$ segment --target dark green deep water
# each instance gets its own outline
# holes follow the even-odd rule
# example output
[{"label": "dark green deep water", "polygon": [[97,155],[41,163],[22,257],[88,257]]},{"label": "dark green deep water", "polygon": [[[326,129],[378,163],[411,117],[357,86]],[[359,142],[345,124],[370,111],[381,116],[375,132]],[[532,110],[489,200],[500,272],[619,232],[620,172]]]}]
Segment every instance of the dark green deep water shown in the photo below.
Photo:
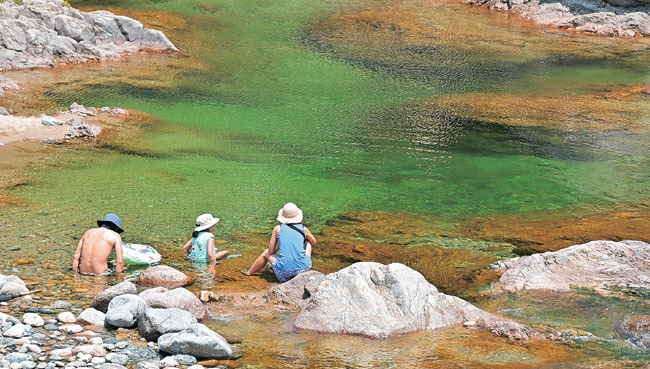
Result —
[{"label": "dark green deep water", "polygon": [[[10,192],[34,204],[0,214],[0,238],[5,245],[18,245],[24,250],[37,250],[44,244],[53,245],[52,256],[63,261],[64,271],[80,233],[109,211],[122,216],[126,241],[172,245],[187,237],[197,215],[208,211],[222,219],[217,230],[221,239],[252,232],[266,233],[272,226],[279,207],[291,200],[304,209],[306,222],[317,232],[330,217],[356,210],[425,212],[450,221],[473,216],[605,208],[609,206],[647,201],[650,197],[650,136],[624,130],[571,132],[542,128],[499,126],[444,113],[424,115],[401,114],[425,99],[450,94],[503,92],[522,95],[545,91],[564,94],[605,89],[614,84],[648,84],[650,80],[647,45],[634,54],[591,57],[573,54],[568,48],[564,57],[526,57],[523,61],[501,60],[501,56],[443,51],[437,57],[390,64],[371,55],[353,55],[315,41],[306,29],[323,18],[361,5],[346,0],[312,1],[173,0],[169,1],[76,1],[73,6],[100,6],[176,12],[187,18],[183,25],[159,19],[182,54],[144,57],[125,62],[123,68],[137,68],[140,78],[124,78],[119,62],[72,68],[56,72],[63,82],[46,86],[46,98],[63,108],[76,101],[87,106],[120,106],[149,113],[160,119],[126,146],[62,147],[54,165],[36,169],[29,183]],[[640,116],[650,126],[650,106]],[[149,59],[156,69],[147,69]],[[165,83],[154,83],[162,75]]]}]

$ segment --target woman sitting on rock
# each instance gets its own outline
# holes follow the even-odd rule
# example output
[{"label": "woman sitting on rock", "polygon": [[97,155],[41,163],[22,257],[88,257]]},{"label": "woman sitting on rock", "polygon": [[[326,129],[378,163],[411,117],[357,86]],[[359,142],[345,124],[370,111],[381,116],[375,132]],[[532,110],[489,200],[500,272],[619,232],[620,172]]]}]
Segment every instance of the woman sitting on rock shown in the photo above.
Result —
[{"label": "woman sitting on rock", "polygon": [[315,245],[317,241],[308,229],[301,224],[303,217],[302,211],[293,203],[287,203],[279,212],[277,219],[281,224],[274,227],[270,240],[268,249],[261,254],[247,271],[242,271],[243,274],[249,276],[262,270],[268,265],[273,271],[277,278],[281,282],[286,282],[301,273],[309,270],[312,266],[311,257],[312,245]]},{"label": "woman sitting on rock", "polygon": [[223,251],[217,252],[217,248],[215,247],[214,234],[215,225],[219,222],[220,218],[214,218],[211,214],[207,213],[199,216],[196,220],[196,227],[193,232],[192,237],[182,248],[191,260],[201,262],[213,264],[219,259],[223,258],[230,253],[227,251]]}]

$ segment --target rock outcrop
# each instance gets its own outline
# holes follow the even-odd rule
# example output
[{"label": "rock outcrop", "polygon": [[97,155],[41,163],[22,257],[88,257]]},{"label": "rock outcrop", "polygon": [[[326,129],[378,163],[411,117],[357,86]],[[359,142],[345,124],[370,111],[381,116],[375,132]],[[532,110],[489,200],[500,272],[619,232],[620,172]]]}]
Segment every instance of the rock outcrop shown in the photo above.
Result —
[{"label": "rock outcrop", "polygon": [[313,330],[328,333],[361,335],[377,338],[385,338],[392,335],[459,325],[475,326],[486,329],[497,335],[515,339],[529,339],[532,330],[519,323],[487,313],[459,298],[441,293],[432,285],[428,283],[420,273],[398,263],[387,265],[369,262],[362,262],[354,264],[335,273],[327,275],[315,294],[310,297],[295,323],[296,328]]},{"label": "rock outcrop", "polygon": [[318,287],[325,277],[324,277],[323,273],[316,271],[307,271],[282,284],[272,287],[267,294],[269,300],[283,303],[289,305],[293,305],[303,307],[306,303],[309,297],[317,291]]},{"label": "rock outcrop", "polygon": [[138,283],[145,286],[164,287],[172,288],[185,286],[193,282],[192,278],[177,270],[167,265],[156,265],[158,266],[149,267],[141,273],[138,279]]},{"label": "rock outcrop", "polygon": [[23,0],[20,5],[13,1],[0,2],[0,70],[53,66],[62,63],[76,63],[88,61],[116,58],[125,54],[143,51],[178,51],[161,31],[144,28],[142,24],[136,20],[122,16],[118,16],[106,11],[83,12],[66,5],[60,0]]},{"label": "rock outcrop", "polygon": [[576,0],[572,1],[564,0],[545,1],[537,0],[464,0],[469,3],[482,5],[492,9],[508,10],[512,13],[539,24],[552,26],[560,28],[569,29],[606,36],[650,36],[650,25],[649,20],[650,2],[646,0]]},{"label": "rock outcrop", "polygon": [[495,291],[517,292],[528,290],[542,290],[569,291],[571,287],[596,287],[601,288],[610,286],[650,288],[650,244],[639,241],[593,241],[582,245],[576,245],[554,252],[549,252],[500,261],[490,266],[496,270],[506,270],[494,287]]}]

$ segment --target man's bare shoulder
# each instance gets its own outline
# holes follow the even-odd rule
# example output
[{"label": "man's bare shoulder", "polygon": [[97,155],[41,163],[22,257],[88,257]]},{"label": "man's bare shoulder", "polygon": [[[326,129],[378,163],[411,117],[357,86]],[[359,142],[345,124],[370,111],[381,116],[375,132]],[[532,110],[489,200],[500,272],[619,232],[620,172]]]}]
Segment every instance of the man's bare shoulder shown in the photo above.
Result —
[{"label": "man's bare shoulder", "polygon": [[119,234],[111,230],[104,228],[99,228],[104,231],[103,236],[104,240],[111,242],[117,242],[122,239],[121,238]]}]

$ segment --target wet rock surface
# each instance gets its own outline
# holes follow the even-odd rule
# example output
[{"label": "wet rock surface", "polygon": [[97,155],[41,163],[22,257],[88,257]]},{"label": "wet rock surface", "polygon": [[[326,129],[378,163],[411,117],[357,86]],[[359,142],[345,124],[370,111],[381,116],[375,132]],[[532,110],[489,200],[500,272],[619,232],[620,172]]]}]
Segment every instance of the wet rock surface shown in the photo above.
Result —
[{"label": "wet rock surface", "polygon": [[325,277],[323,273],[316,271],[309,271],[300,274],[292,279],[286,282],[271,288],[266,296],[272,301],[275,301],[290,305],[304,306],[308,298],[316,292],[318,287]]},{"label": "wet rock surface", "polygon": [[177,288],[172,290],[162,287],[147,289],[138,295],[146,302],[149,307],[156,308],[176,308],[190,312],[198,321],[208,318],[208,312],[206,308],[196,295],[184,288]]},{"label": "wet rock surface", "polygon": [[126,294],[136,294],[137,292],[136,286],[130,281],[124,281],[109,288],[96,295],[92,302],[90,306],[91,307],[102,312],[106,313],[110,302],[115,297]]},{"label": "wet rock surface", "polygon": [[129,328],[136,326],[140,318],[144,313],[147,307],[147,305],[145,301],[136,295],[128,294],[114,297],[109,304],[105,319],[106,323],[114,327]]},{"label": "wet rock surface", "polygon": [[167,287],[172,288],[185,286],[193,282],[192,278],[177,270],[167,265],[157,265],[144,270],[140,275],[138,281],[139,284],[147,286],[160,287]]},{"label": "wet rock surface", "polygon": [[650,315],[636,315],[625,318],[616,328],[616,330],[620,337],[640,349],[646,351],[650,351]]},{"label": "wet rock surface", "polygon": [[177,333],[171,333],[160,336],[158,340],[158,344],[161,351],[173,354],[188,354],[199,358],[212,359],[229,359],[233,354],[233,349],[226,341],[223,337],[200,323],[196,323]]},{"label": "wet rock surface", "polygon": [[124,54],[142,51],[173,51],[177,50],[161,31],[144,28],[141,23],[128,17],[118,16],[106,11],[83,12],[65,5],[61,0],[24,0],[19,4],[13,1],[0,2],[0,24],[2,28],[2,46],[0,50],[0,70],[53,66],[62,63],[77,63],[86,61],[116,58]]},{"label": "wet rock surface", "polygon": [[192,324],[197,323],[197,319],[190,313],[184,310],[175,308],[161,309],[147,308],[140,320],[138,326],[138,330],[141,336],[150,341],[155,341],[162,335],[170,333],[180,332]]},{"label": "wet rock surface", "polygon": [[650,244],[639,241],[594,241],[581,245],[576,245],[557,251],[504,260],[494,263],[491,267],[496,270],[506,270],[494,287],[494,291],[502,291],[515,292],[538,289],[542,290],[569,291],[571,287],[595,287],[602,288],[610,286],[650,288]]},{"label": "wet rock surface", "polygon": [[531,330],[523,325],[485,312],[459,298],[439,293],[435,287],[427,282],[421,274],[401,264],[382,265],[378,263],[364,262],[354,264],[338,272],[327,275],[318,288],[318,292],[311,297],[294,323],[297,328],[314,330],[327,333],[362,335],[377,338],[384,338],[394,335],[429,329],[466,324],[486,329],[496,335],[517,339],[527,339],[531,337]]},{"label": "wet rock surface", "polygon": [[565,1],[511,0],[465,0],[470,4],[476,4],[485,6],[491,9],[508,10],[515,14],[539,24],[552,26],[606,36],[650,36],[650,27],[647,14],[650,10],[650,3],[644,0],[610,0],[606,1],[592,0]]},{"label": "wet rock surface", "polygon": [[[4,96],[6,91],[9,90],[18,90],[19,86],[16,82],[9,78],[2,76],[0,76],[0,97]],[[5,115],[9,115],[7,114],[2,114]]]}]

